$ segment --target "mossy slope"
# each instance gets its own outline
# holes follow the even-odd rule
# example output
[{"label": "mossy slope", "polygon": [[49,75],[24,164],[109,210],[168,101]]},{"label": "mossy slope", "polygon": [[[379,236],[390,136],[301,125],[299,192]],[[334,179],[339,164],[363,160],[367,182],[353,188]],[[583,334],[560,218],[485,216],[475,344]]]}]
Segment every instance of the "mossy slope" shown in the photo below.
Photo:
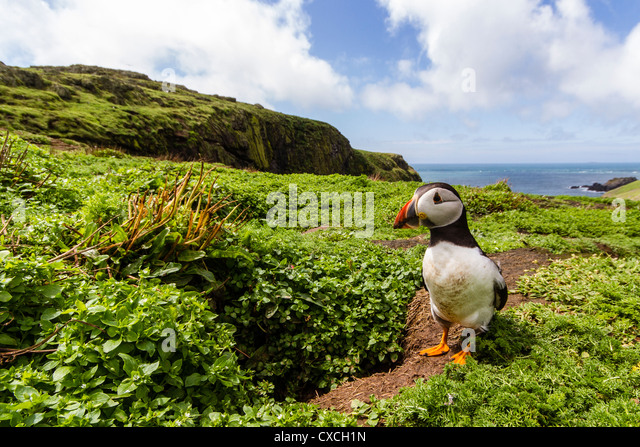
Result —
[{"label": "mossy slope", "polygon": [[398,155],[354,150],[347,139],[334,127],[326,123],[275,112],[261,106],[237,102],[234,98],[201,94],[182,86],[166,85],[138,73],[92,66],[74,65],[67,67],[36,67],[26,68],[10,67],[0,63],[0,127],[79,142],[91,146],[118,148],[138,155],[161,156],[190,160],[201,159],[240,168],[248,168],[277,173],[296,173],[370,175],[387,180],[420,180],[419,175]]},{"label": "mossy slope", "polygon": [[610,198],[617,198],[637,201],[640,200],[640,180],[633,182],[605,193],[603,196]]}]

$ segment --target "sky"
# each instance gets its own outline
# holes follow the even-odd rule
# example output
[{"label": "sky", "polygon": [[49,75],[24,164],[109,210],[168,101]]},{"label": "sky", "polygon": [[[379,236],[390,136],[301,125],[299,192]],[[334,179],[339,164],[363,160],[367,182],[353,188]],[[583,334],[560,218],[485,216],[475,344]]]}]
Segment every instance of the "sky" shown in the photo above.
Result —
[{"label": "sky", "polygon": [[174,82],[206,94],[230,95],[246,103],[258,103],[273,110],[328,122],[346,136],[354,148],[402,154],[409,163],[640,162],[640,2],[635,0],[187,0],[0,0],[0,61],[13,66],[89,64],[141,72],[156,80]]}]

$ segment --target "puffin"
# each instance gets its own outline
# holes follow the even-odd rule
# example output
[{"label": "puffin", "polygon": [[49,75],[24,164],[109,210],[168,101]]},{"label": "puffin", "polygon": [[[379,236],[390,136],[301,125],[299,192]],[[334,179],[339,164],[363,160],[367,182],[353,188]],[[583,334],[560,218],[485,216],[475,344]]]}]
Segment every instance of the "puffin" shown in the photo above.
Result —
[{"label": "puffin", "polygon": [[[466,209],[458,192],[449,183],[435,182],[418,187],[413,196],[402,208],[395,218],[394,229],[427,227],[430,232],[430,239],[423,259],[422,274],[425,286],[430,296],[431,312],[434,319],[442,328],[443,334],[440,343],[433,347],[421,350],[419,354],[423,356],[436,356],[449,352],[447,341],[450,328],[455,324],[474,330],[477,335],[487,332],[495,311],[500,310],[505,306],[508,298],[508,290],[499,265],[485,254],[469,230],[466,214]],[[468,347],[452,356],[454,363],[464,365],[470,353]]]}]

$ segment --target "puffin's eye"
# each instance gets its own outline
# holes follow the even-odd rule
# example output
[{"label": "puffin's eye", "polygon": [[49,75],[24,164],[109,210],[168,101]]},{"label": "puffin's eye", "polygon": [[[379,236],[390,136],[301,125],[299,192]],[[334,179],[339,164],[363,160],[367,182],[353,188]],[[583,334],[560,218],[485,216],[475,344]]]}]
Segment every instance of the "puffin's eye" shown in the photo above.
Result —
[{"label": "puffin's eye", "polygon": [[443,201],[441,197],[438,192],[436,192],[433,199],[434,203],[435,204],[439,204],[443,202]]}]

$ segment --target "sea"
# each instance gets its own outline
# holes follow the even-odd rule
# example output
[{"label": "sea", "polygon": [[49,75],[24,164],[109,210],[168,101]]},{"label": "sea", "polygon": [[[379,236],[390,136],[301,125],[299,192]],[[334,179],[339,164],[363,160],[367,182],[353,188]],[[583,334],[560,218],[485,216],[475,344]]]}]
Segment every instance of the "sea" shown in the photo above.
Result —
[{"label": "sea", "polygon": [[[418,172],[425,183],[432,182],[445,182],[453,185],[484,186],[506,180],[512,191],[539,195],[556,196],[560,195],[597,197],[602,196],[603,192],[592,192],[582,186],[597,183],[604,183],[613,178],[620,177],[635,177],[640,179],[640,163],[576,163],[540,164],[528,163],[518,164],[412,164],[413,168]],[[574,190],[571,186],[579,186]]]}]

